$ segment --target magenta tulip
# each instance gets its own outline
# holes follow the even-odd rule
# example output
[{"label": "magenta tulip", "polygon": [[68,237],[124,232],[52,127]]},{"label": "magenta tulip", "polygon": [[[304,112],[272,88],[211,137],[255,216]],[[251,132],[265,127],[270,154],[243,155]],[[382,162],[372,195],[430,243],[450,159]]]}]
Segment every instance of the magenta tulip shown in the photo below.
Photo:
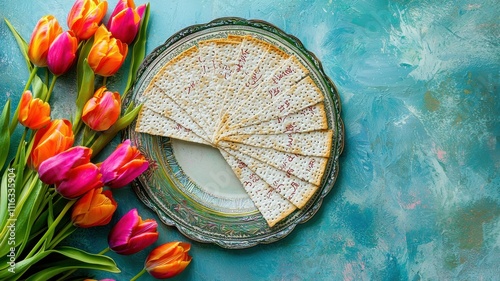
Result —
[{"label": "magenta tulip", "polygon": [[57,192],[66,198],[71,199],[77,198],[89,191],[95,188],[102,187],[101,175],[97,166],[89,161],[92,152],[89,148],[78,146],[69,149],[49,158],[41,163],[38,170],[41,181],[47,184],[54,184]]},{"label": "magenta tulip", "polygon": [[132,209],[119,220],[109,233],[108,240],[109,248],[115,252],[122,255],[130,255],[136,253],[153,244],[158,239],[157,224],[155,220],[153,219],[142,220],[137,211],[137,209]]},{"label": "magenta tulip", "polygon": [[100,167],[103,178],[102,179],[104,184],[112,188],[119,188],[128,184],[148,168],[148,162],[145,158],[135,146],[131,146],[130,140],[126,140],[116,148],[114,152],[103,162],[101,163]]},{"label": "magenta tulip", "polygon": [[49,69],[54,75],[58,76],[66,72],[72,65],[75,60],[78,47],[78,40],[75,35],[73,31],[67,31],[60,34],[54,41],[48,50],[47,63]]},{"label": "magenta tulip", "polygon": [[119,0],[109,20],[107,25],[108,29],[112,34],[115,38],[119,39],[122,43],[130,44],[134,40],[139,29],[141,20],[144,14],[146,6],[145,4],[140,6],[136,8],[133,0]]}]

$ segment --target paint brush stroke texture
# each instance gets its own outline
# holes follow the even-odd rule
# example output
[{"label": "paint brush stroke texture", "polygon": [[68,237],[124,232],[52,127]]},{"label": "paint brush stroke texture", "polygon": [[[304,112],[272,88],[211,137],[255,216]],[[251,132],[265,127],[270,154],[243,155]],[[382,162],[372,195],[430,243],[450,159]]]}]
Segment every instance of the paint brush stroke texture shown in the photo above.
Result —
[{"label": "paint brush stroke texture", "polygon": [[[497,0],[464,1],[398,0],[350,1],[346,0],[270,1],[265,0],[167,1],[150,0],[152,11],[148,51],[161,44],[172,34],[189,25],[203,23],[222,16],[237,16],[268,21],[300,39],[321,61],[326,72],[336,84],[340,93],[346,130],[346,146],[342,156],[339,179],[316,216],[304,225],[297,227],[290,236],[276,243],[237,251],[224,250],[216,246],[194,243],[192,250],[195,261],[179,280],[496,280],[500,274],[500,150],[500,38],[498,16],[500,8]],[[5,0],[0,0],[0,17],[7,17],[26,38],[37,19],[26,18],[20,12],[41,16],[55,11],[58,18],[64,19],[70,2],[11,3]],[[2,68],[10,74],[0,84],[0,91],[17,100],[28,74],[19,72],[24,66],[16,46],[5,25],[0,25],[0,33],[7,43],[0,44],[0,61]],[[100,246],[94,237],[106,237],[108,231],[104,228],[101,233],[76,232],[72,243],[78,246],[89,245],[89,250],[106,247],[105,240]],[[120,213],[138,205],[141,213],[154,215],[128,191],[117,192],[116,199],[121,205]],[[159,226],[168,241],[185,239],[175,229]],[[131,276],[140,270],[141,264],[137,262],[122,270]],[[139,253],[137,261],[146,257]],[[118,256],[118,263],[127,263]],[[54,95],[58,100],[66,97]]]}]

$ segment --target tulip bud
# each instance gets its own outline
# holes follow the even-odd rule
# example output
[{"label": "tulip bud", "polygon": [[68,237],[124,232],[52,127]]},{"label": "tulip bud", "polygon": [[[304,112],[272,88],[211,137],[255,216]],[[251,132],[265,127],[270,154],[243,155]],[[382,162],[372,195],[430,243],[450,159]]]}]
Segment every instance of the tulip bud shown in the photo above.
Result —
[{"label": "tulip bud", "polygon": [[87,58],[89,65],[96,74],[106,77],[114,75],[122,65],[125,60],[128,50],[128,45],[113,37],[103,24],[96,31],[93,44]]},{"label": "tulip bud", "polygon": [[153,244],[158,239],[157,224],[154,219],[143,220],[138,214],[137,209],[132,209],[120,219],[110,232],[108,236],[108,240],[109,248],[115,252],[122,255],[130,255],[136,253]]},{"label": "tulip bud", "polygon": [[47,184],[55,184],[56,191],[66,198],[71,199],[78,198],[92,189],[102,187],[101,175],[97,166],[90,162],[91,151],[88,147],[76,146],[49,158],[41,163],[38,170],[41,181]]},{"label": "tulip bud", "polygon": [[159,279],[164,279],[174,277],[183,271],[188,265],[193,258],[186,253],[190,250],[190,244],[182,242],[169,242],[154,249],[148,256],[145,263],[145,268],[152,277]]},{"label": "tulip bud", "polygon": [[98,131],[103,131],[109,129],[118,119],[120,115],[121,109],[121,98],[119,92],[112,92],[108,91],[104,85],[96,91],[91,99],[87,101],[83,109],[82,117],[83,122],[93,130]]},{"label": "tulip bud", "polygon": [[82,40],[88,39],[94,35],[99,26],[107,11],[107,2],[99,0],[76,0],[69,13],[67,19],[67,24],[70,29],[75,33],[76,37]]},{"label": "tulip bud", "polygon": [[130,145],[130,140],[126,140],[116,148],[114,152],[104,161],[100,165],[101,172],[103,176],[103,181],[105,185],[114,188],[122,187],[128,184],[147,169],[149,164],[145,158],[136,147]]},{"label": "tulip bud", "polygon": [[56,155],[66,150],[72,146],[74,141],[74,136],[71,123],[67,120],[63,119],[56,119],[51,121],[48,125],[40,129],[35,133],[32,150],[28,158],[28,165],[33,169],[38,170],[39,165],[44,161],[55,155]]},{"label": "tulip bud", "polygon": [[31,62],[35,65],[39,67],[43,67],[47,66],[47,60],[48,52],[49,48],[58,35],[63,32],[62,28],[55,17],[51,15],[49,15],[41,18],[35,27],[31,37],[30,42],[28,46],[28,56]]},{"label": "tulip bud", "polygon": [[105,191],[101,188],[96,188],[89,191],[79,198],[73,207],[72,213],[71,217],[74,225],[78,227],[85,228],[97,226],[107,225],[110,221],[117,207],[117,202],[113,199],[111,191],[107,190]]},{"label": "tulip bud", "polygon": [[142,5],[136,8],[133,0],[119,0],[108,22],[107,27],[114,37],[118,39],[124,43],[129,44],[134,40],[139,29],[140,23],[145,11],[146,5]]},{"label": "tulip bud", "polygon": [[54,41],[50,47],[48,53],[47,62],[49,70],[55,75],[58,76],[66,72],[71,66],[75,60],[78,47],[78,40],[75,35],[72,31],[67,31],[60,34]]},{"label": "tulip bud", "polygon": [[38,98],[33,99],[32,93],[28,90],[23,93],[20,102],[20,109],[18,117],[18,121],[24,126],[30,129],[35,130],[39,129],[45,126],[50,123],[50,105],[42,100]]}]

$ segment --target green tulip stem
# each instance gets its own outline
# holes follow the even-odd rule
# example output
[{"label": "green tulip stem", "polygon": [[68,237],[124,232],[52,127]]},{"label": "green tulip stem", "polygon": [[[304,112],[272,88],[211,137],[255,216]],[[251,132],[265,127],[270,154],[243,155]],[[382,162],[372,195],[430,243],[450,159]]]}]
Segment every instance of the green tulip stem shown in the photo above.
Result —
[{"label": "green tulip stem", "polygon": [[[16,127],[18,122],[18,118],[20,107],[20,102],[19,102],[12,118],[12,121],[10,125],[10,134],[12,135]],[[31,71],[29,78],[26,84],[24,90],[23,88],[23,93],[27,90],[28,90],[36,73],[38,69],[35,65]]]},{"label": "green tulip stem", "polygon": [[134,281],[136,280],[146,272],[146,270],[144,267],[140,272],[130,279],[130,281]]},{"label": "green tulip stem", "polygon": [[98,255],[102,255],[108,252],[109,250],[110,252],[110,248],[108,247],[106,247],[106,248],[99,252]]},{"label": "green tulip stem", "polygon": [[58,76],[54,76],[52,79],[51,83],[49,87],[47,95],[45,101],[48,102],[49,102],[50,98],[54,88],[56,80],[57,80]]},{"label": "green tulip stem", "polygon": [[105,75],[103,78],[102,85],[105,86],[106,86],[107,81],[107,77]]},{"label": "green tulip stem", "polygon": [[20,158],[21,149],[23,149],[25,145],[24,144],[26,136],[28,132],[29,128],[25,127],[24,131],[19,143],[17,153],[16,151],[15,161],[13,166],[17,165],[21,159]]},{"label": "green tulip stem", "polygon": [[76,201],[77,200],[71,200],[67,202],[67,203],[56,219],[53,222],[44,234],[39,240],[37,243],[28,254],[24,259],[28,259],[34,255],[42,245],[42,244],[46,243],[46,238],[47,240],[48,236],[52,234],[60,221],[63,219],[67,212],[72,206]]}]

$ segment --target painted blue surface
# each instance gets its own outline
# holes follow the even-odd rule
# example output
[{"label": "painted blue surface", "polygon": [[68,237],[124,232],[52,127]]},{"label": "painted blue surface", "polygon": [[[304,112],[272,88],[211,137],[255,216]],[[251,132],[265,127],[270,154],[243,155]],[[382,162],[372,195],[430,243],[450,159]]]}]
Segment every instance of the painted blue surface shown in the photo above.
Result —
[{"label": "painted blue surface", "polygon": [[[151,0],[150,36],[147,47],[151,51],[180,29],[193,24],[205,23],[219,17],[230,16],[265,20],[296,36],[322,61],[325,71],[338,87],[343,105],[346,138],[339,179],[316,216],[304,225],[300,225],[286,238],[278,242],[243,250],[225,250],[216,246],[192,242],[193,263],[176,280],[496,280],[500,274],[498,263],[500,256],[500,107],[499,96],[500,60],[499,3],[493,0],[463,1],[382,1],[241,1],[167,1]],[[0,17],[7,19],[28,39],[36,22],[42,15],[54,14],[63,24],[72,1],[0,1]],[[10,98],[17,103],[28,75],[14,40],[3,21],[0,28],[1,103]],[[69,243],[97,252],[104,248],[109,227],[77,231]],[[144,218],[155,216],[137,199],[130,187],[114,192],[119,205],[117,218],[133,207],[138,207]],[[145,253],[123,258],[112,254],[124,272],[117,280],[126,280],[141,269]],[[70,103],[74,98],[74,75],[69,74],[58,82],[52,101]],[[186,240],[176,229],[162,225],[160,243],[175,240]],[[54,110],[64,114],[72,109],[59,104]],[[113,276],[99,273],[97,277]]]}]

